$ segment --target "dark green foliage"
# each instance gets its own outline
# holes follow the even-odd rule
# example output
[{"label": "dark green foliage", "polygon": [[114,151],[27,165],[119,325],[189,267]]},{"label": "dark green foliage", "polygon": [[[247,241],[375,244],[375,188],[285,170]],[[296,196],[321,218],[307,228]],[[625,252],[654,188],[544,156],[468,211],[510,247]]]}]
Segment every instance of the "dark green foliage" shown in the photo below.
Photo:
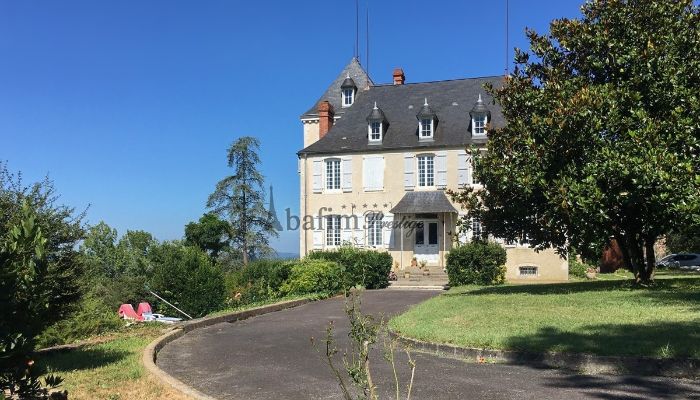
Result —
[{"label": "dark green foliage", "polygon": [[[226,297],[224,274],[220,268],[212,263],[208,255],[199,248],[184,246],[174,243],[165,243],[153,248],[151,252],[151,258],[153,265],[153,273],[149,288],[193,317],[199,317],[222,308]],[[166,310],[168,306],[155,301],[156,309],[161,310]]]},{"label": "dark green foliage", "polygon": [[22,216],[18,224],[8,226],[9,232],[0,243],[0,395],[6,391],[23,399],[46,399],[47,391],[44,386],[52,387],[60,384],[60,378],[49,376],[43,384],[39,379],[39,375],[32,367],[31,355],[35,348],[35,337],[50,324],[58,320],[63,314],[57,313],[52,301],[56,300],[60,305],[68,306],[57,284],[65,277],[56,278],[57,269],[53,268],[50,258],[54,250],[36,220],[36,213],[25,199],[21,210]]},{"label": "dark green foliage", "polygon": [[682,227],[673,232],[669,233],[666,237],[666,246],[671,253],[700,253],[700,223],[695,224]]},{"label": "dark green foliage", "polygon": [[246,267],[227,273],[226,278],[226,284],[229,297],[239,304],[248,304],[253,302],[262,301],[283,296],[280,290],[282,285],[289,277],[294,261],[276,260],[266,260],[253,261]]},{"label": "dark green foliage", "polygon": [[454,248],[448,253],[446,266],[450,285],[455,286],[470,284],[486,285],[501,284],[505,282],[505,274],[506,252],[503,247],[495,243],[478,240]]},{"label": "dark green foliage", "polygon": [[324,260],[304,259],[293,265],[288,280],[281,287],[281,292],[286,295],[294,295],[316,293],[322,293],[328,295],[338,294],[343,288],[341,267],[335,262]]},{"label": "dark green foliage", "polygon": [[207,252],[212,258],[216,260],[218,256],[222,251],[226,251],[229,247],[228,241],[229,227],[229,223],[221,219],[215,213],[207,213],[202,216],[198,222],[190,222],[185,227],[185,244],[195,246]]},{"label": "dark green foliage", "polygon": [[530,52],[516,51],[514,72],[504,80],[504,86],[489,89],[502,108],[507,122],[504,128],[490,130],[486,153],[475,154],[475,176],[488,190],[463,193],[457,198],[469,209],[470,217],[480,218],[486,229],[496,237],[515,239],[525,235],[535,248],[553,247],[564,253],[572,246],[583,254],[599,254],[613,236],[620,247],[626,267],[634,272],[638,282],[651,280],[655,264],[654,245],[658,238],[672,231],[700,220],[700,96],[700,13],[696,2],[690,0],[668,1],[650,0],[590,1],[583,4],[581,18],[556,20],[551,23],[549,35],[541,35],[529,30]]},{"label": "dark green foliage", "polygon": [[322,259],[336,262],[343,267],[344,280],[347,287],[361,286],[370,289],[377,289],[387,287],[389,283],[388,276],[393,263],[393,259],[389,253],[360,249],[349,246],[344,246],[337,250],[327,251],[315,251],[310,253],[307,257],[309,259]]}]

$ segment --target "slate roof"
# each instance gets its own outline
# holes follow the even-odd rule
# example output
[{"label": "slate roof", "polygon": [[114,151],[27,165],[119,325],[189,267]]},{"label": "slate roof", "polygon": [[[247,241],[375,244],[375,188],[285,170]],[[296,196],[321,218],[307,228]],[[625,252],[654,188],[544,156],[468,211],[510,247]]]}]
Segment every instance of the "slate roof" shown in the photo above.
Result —
[{"label": "slate roof", "polygon": [[336,116],[341,116],[348,108],[343,108],[341,102],[341,93],[340,88],[347,78],[349,76],[358,89],[355,100],[361,97],[364,90],[373,84],[367,73],[356,58],[352,58],[351,60],[331,84],[324,93],[309,110],[302,114],[300,118],[318,118],[318,105],[321,101],[326,100],[332,105]]},{"label": "slate roof", "polygon": [[393,214],[437,213],[449,212],[454,213],[458,212],[455,208],[449,201],[443,191],[408,191],[403,197],[390,211]]},{"label": "slate roof", "polygon": [[[470,112],[475,105],[480,93],[486,106],[491,113],[491,125],[496,128],[504,126],[505,122],[499,106],[493,103],[492,97],[488,95],[483,87],[484,83],[490,83],[496,87],[501,87],[503,76],[486,77],[395,85],[391,84],[370,86],[368,90],[359,89],[354,105],[344,109],[340,118],[324,137],[299,152],[299,154],[327,154],[385,150],[416,149],[466,146],[472,143],[484,143],[485,137],[472,140],[470,127],[471,121]],[[382,144],[368,144],[367,116],[372,112],[375,101],[388,120],[388,129],[384,130]],[[426,99],[439,120],[435,126],[434,141],[419,141],[417,116]],[[340,85],[345,76],[344,71],[326,93],[333,93],[339,104]]]}]

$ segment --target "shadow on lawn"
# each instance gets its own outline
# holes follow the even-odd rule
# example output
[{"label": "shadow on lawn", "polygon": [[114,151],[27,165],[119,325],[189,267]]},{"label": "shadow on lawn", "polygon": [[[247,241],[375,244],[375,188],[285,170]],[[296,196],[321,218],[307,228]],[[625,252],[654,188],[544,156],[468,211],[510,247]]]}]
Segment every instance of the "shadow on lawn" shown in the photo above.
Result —
[{"label": "shadow on lawn", "polygon": [[646,324],[607,324],[586,326],[574,332],[560,330],[553,327],[543,327],[536,334],[521,336],[513,336],[508,339],[506,347],[517,350],[532,352],[543,352],[552,351],[572,353],[586,353],[604,355],[624,355],[647,354],[654,357],[673,358],[700,358],[700,323],[696,320],[687,322],[662,322]]},{"label": "shadow on lawn", "polygon": [[69,351],[43,355],[39,359],[39,367],[41,372],[46,372],[48,368],[53,372],[57,373],[98,368],[104,366],[123,360],[129,353],[123,350],[95,348],[84,348]]}]

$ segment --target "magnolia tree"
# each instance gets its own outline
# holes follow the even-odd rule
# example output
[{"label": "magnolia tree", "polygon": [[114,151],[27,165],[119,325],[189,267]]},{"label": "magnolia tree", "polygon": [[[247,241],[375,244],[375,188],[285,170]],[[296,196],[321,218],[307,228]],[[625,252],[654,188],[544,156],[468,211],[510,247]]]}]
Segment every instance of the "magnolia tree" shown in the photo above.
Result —
[{"label": "magnolia tree", "polygon": [[583,5],[581,19],[563,19],[552,21],[548,36],[527,30],[531,52],[516,50],[515,69],[500,88],[487,88],[502,107],[508,125],[500,129],[490,129],[487,151],[475,157],[475,175],[484,185],[485,191],[466,190],[452,195],[470,209],[470,216],[480,218],[488,231],[498,237],[513,239],[525,236],[536,249],[552,247],[565,254],[571,248],[598,252],[614,237],[620,246],[625,264],[633,272],[638,282],[652,280],[655,263],[654,244],[660,236],[681,226],[699,222],[700,194],[700,15],[692,0],[662,1],[654,0],[591,1]]}]

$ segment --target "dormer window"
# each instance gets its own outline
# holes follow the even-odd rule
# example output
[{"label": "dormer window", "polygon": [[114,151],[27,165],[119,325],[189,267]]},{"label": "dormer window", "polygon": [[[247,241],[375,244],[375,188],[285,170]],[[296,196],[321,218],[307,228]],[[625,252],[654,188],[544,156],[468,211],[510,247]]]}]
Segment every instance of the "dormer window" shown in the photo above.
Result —
[{"label": "dormer window", "polygon": [[432,138],[433,134],[433,123],[432,119],[421,119],[420,126],[420,137],[423,138]]},{"label": "dormer window", "polygon": [[381,141],[381,129],[382,123],[377,121],[372,121],[374,122],[370,122],[369,127],[370,130],[369,135],[369,140],[372,141]]},{"label": "dormer window", "polygon": [[484,103],[481,97],[480,93],[478,99],[474,106],[470,112],[471,120],[471,132],[473,137],[485,137],[487,133],[487,125],[490,119],[490,112]]},{"label": "dormer window", "polygon": [[437,116],[434,110],[430,107],[426,98],[423,106],[417,115],[417,118],[419,122],[419,140],[423,141],[428,140],[433,140],[435,129],[437,122]]},{"label": "dormer window", "polygon": [[341,85],[342,103],[341,102],[342,107],[350,107],[354,102],[355,96],[357,89],[357,87],[352,79],[348,74],[344,81],[343,81]]},{"label": "dormer window", "polygon": [[368,140],[370,144],[377,144],[381,143],[383,139],[383,135],[388,125],[387,120],[382,110],[378,107],[376,101],[371,112],[367,118],[368,128]]},{"label": "dormer window", "polygon": [[475,116],[473,119],[474,123],[473,128],[473,134],[476,135],[484,135],[485,133],[486,116]]}]

